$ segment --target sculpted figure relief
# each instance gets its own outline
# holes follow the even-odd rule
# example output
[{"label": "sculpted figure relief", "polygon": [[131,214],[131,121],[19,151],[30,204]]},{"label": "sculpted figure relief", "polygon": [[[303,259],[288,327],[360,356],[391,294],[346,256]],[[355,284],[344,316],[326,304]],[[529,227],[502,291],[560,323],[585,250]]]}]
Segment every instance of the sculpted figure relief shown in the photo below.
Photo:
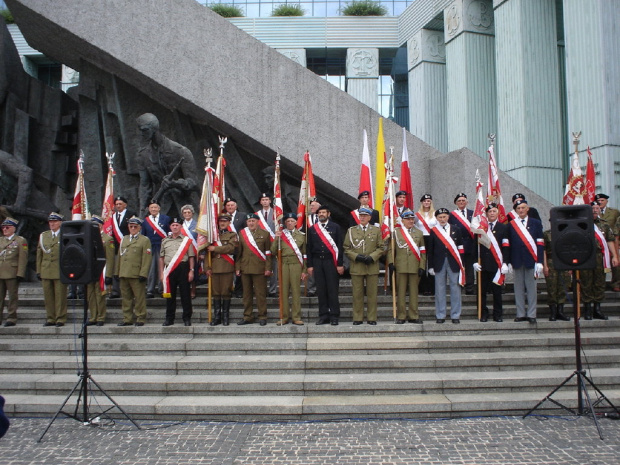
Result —
[{"label": "sculpted figure relief", "polygon": [[150,113],[145,113],[138,118],[137,122],[141,135],[141,141],[138,153],[138,164],[140,180],[139,199],[141,212],[145,211],[152,199],[156,200],[160,203],[162,212],[179,214],[182,206],[188,204],[199,205],[199,185],[196,179],[197,172],[194,159],[190,151],[185,147],[167,138],[160,132],[159,121],[156,116]]}]

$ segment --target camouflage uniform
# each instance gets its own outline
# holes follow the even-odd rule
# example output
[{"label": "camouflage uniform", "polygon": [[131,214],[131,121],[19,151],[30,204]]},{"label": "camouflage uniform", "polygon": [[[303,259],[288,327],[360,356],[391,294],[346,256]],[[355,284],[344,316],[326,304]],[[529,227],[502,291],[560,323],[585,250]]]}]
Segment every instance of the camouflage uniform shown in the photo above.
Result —
[{"label": "camouflage uniform", "polygon": [[[592,270],[581,270],[581,281],[582,299],[584,303],[584,318],[589,321],[593,317],[599,319],[608,319],[601,313],[600,304],[604,298],[606,273],[603,262],[603,251],[599,242],[595,240],[597,249],[596,258],[596,267]],[[615,237],[610,226],[604,220],[598,218],[593,221],[603,234],[606,242],[614,242]]]}]

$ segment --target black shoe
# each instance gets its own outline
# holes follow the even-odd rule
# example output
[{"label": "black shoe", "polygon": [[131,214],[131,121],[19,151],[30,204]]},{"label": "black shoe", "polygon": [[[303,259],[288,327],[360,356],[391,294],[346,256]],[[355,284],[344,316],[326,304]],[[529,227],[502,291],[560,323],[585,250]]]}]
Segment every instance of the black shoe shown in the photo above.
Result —
[{"label": "black shoe", "polygon": [[92,322],[90,321],[86,323],[86,326],[93,326],[97,324],[96,322]]},{"label": "black shoe", "polygon": [[529,321],[527,317],[518,317],[513,320],[516,322],[520,322]]},{"label": "black shoe", "polygon": [[111,293],[113,294],[110,294],[109,298],[113,298],[112,299],[116,298],[120,298],[120,294],[116,293]]},{"label": "black shoe", "polygon": [[136,321],[135,326],[139,327],[144,326],[144,323],[142,322],[137,322]]},{"label": "black shoe", "polygon": [[395,323],[398,324],[404,324],[405,322],[405,320],[399,319],[397,319]]},{"label": "black shoe", "polygon": [[47,322],[42,325],[45,327],[55,326],[55,323],[49,322]]},{"label": "black shoe", "polygon": [[307,295],[307,297],[315,297],[316,295],[316,293],[314,292],[309,292]]},{"label": "black shoe", "polygon": [[535,324],[537,322],[536,318],[527,318],[527,320],[528,320],[530,324]]},{"label": "black shoe", "polygon": [[166,320],[166,321],[161,325],[165,327],[174,325],[174,322]]},{"label": "black shoe", "polygon": [[477,294],[473,291],[466,291],[466,293],[465,294],[469,296],[471,295],[475,295]]},{"label": "black shoe", "polygon": [[488,320],[489,319],[485,317],[481,317],[483,318],[480,318],[480,322],[487,322]]},{"label": "black shoe", "polygon": [[373,325],[373,326],[377,325],[377,322],[375,321],[367,321],[368,326],[369,325]]},{"label": "black shoe", "polygon": [[16,323],[7,321],[2,325],[5,327],[9,327],[16,326]]},{"label": "black shoe", "polygon": [[122,323],[118,323],[117,326],[133,326],[133,323],[129,322],[120,322]]},{"label": "black shoe", "polygon": [[154,294],[152,293],[146,293],[146,298],[154,298]]},{"label": "black shoe", "polygon": [[460,324],[460,319],[452,319],[452,323],[455,324]]},{"label": "black shoe", "polygon": [[96,323],[96,326],[100,327],[104,326],[104,322],[100,321]]},{"label": "black shoe", "polygon": [[190,326],[192,325],[190,320],[185,320],[184,322],[184,326]]},{"label": "black shoe", "polygon": [[265,319],[261,319],[259,322],[260,326],[264,326],[267,325],[267,320]]},{"label": "black shoe", "polygon": [[248,321],[244,319],[243,319],[239,321],[238,320],[237,325],[246,325],[254,323],[252,321]]},{"label": "black shoe", "polygon": [[360,325],[364,322],[361,321],[353,321],[353,325]]},{"label": "black shoe", "polygon": [[445,319],[437,319],[436,322],[438,324],[443,324],[445,321]]},{"label": "black shoe", "polygon": [[338,320],[334,320],[336,319],[332,320],[331,320],[330,324],[333,326],[335,326],[339,325],[339,324]]},{"label": "black shoe", "polygon": [[316,325],[323,325],[331,323],[327,320],[323,320],[321,319],[315,322]]},{"label": "black shoe", "polygon": [[273,298],[278,296],[278,294],[276,293],[270,293],[269,292],[268,297]]},{"label": "black shoe", "polygon": [[409,323],[418,324],[423,324],[423,321],[422,320],[418,318],[419,319],[412,319],[408,320]]},{"label": "black shoe", "polygon": [[66,324],[59,322],[58,324],[57,322],[55,326],[58,327],[62,327]]},{"label": "black shoe", "polygon": [[494,321],[497,322],[503,322],[503,319],[501,318],[494,318]]}]

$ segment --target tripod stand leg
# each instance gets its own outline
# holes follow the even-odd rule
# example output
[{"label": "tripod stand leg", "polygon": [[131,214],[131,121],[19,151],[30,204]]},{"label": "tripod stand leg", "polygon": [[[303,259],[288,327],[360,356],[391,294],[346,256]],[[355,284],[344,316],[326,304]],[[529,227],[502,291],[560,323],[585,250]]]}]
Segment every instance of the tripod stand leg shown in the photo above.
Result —
[{"label": "tripod stand leg", "polygon": [[41,442],[41,441],[53,423],[61,412],[64,407],[67,403],[70,398],[81,384],[82,380],[78,380],[78,381],[62,403],[59,408],[54,415],[44,431],[37,441],[37,442]]},{"label": "tripod stand leg", "polygon": [[88,377],[90,380],[107,399],[111,401],[116,408],[139,430],[142,428],[125,412],[121,406],[117,404],[111,396],[109,396],[105,390],[89,375]]},{"label": "tripod stand leg", "polygon": [[587,379],[583,373],[578,373],[578,381],[581,385],[581,389],[583,393],[585,393],[586,402],[592,415],[595,425],[599,434],[600,439],[603,440],[603,435],[598,421],[596,417],[596,413],[589,394],[586,387],[585,379]]},{"label": "tripod stand leg", "polygon": [[582,376],[594,390],[598,393],[599,397],[598,403],[605,402],[618,414],[620,415],[620,411],[604,394],[586,374],[584,373]]},{"label": "tripod stand leg", "polygon": [[559,385],[554,389],[537,404],[521,418],[525,418],[531,414],[541,406],[544,402],[548,400],[570,412],[574,413],[573,411],[560,403],[552,399],[551,398],[554,394],[570,381],[574,376],[578,375],[577,370],[568,377]]}]

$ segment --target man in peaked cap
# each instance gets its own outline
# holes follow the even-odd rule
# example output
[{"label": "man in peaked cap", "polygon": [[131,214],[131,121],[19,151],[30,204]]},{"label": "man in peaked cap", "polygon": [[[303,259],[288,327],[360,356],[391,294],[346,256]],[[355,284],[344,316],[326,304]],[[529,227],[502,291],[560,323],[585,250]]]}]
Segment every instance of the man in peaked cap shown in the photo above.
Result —
[{"label": "man in peaked cap", "polygon": [[52,212],[48,217],[48,222],[50,230],[43,232],[40,236],[37,247],[36,270],[37,276],[42,282],[46,312],[46,322],[43,326],[51,326],[62,327],[66,323],[67,313],[67,285],[62,283],[60,279],[59,251],[60,247],[60,228],[64,217],[58,213]]},{"label": "man in peaked cap", "polygon": [[1,225],[2,231],[2,236],[0,239],[0,324],[2,321],[2,317],[4,306],[4,300],[7,293],[9,297],[7,318],[3,325],[6,327],[15,326],[17,319],[18,297],[18,290],[19,282],[25,278],[28,254],[28,248],[27,241],[22,237],[15,234],[18,221],[9,217],[4,220]]}]

